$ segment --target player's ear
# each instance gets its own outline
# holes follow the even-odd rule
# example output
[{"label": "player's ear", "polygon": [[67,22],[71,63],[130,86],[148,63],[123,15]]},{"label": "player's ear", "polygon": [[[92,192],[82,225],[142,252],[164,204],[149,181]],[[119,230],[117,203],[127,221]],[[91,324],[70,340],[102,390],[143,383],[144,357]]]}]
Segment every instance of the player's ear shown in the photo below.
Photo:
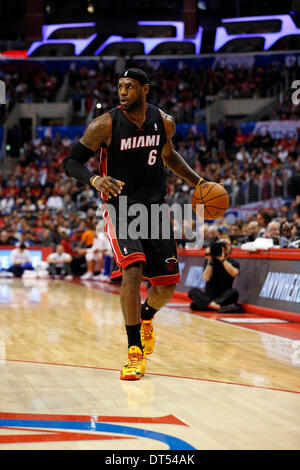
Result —
[{"label": "player's ear", "polygon": [[147,84],[143,85],[143,87],[145,96],[149,93],[150,87],[150,85],[148,84]]}]

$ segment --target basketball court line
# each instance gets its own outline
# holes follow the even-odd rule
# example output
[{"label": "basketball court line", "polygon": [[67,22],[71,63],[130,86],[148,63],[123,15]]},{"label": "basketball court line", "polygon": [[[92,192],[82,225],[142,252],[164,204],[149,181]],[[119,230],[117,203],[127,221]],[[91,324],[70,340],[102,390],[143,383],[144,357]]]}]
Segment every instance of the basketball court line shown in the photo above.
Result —
[{"label": "basketball court line", "polygon": [[[141,380],[145,381],[145,376],[157,376],[171,378],[188,380],[192,380],[210,383],[216,383],[237,386],[259,389],[269,390],[282,392],[296,394],[300,394],[300,391],[283,389],[276,388],[256,385],[252,384],[246,384],[234,382],[218,380],[214,379],[204,379],[196,377],[181,376],[177,375],[165,374],[149,372],[146,372],[144,377]],[[54,366],[63,367],[68,367],[86,369],[90,369],[104,371],[115,372],[119,373],[120,369],[105,368],[101,367],[69,364],[62,364],[45,362],[35,361],[27,361],[11,359],[7,359],[6,362],[14,362],[27,364],[34,364]]]}]

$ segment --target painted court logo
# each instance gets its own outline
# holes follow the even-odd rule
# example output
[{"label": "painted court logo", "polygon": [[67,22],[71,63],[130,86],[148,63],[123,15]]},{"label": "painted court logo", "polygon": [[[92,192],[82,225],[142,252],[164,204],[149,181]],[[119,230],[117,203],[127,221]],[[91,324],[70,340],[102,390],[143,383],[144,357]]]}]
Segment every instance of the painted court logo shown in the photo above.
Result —
[{"label": "painted court logo", "polygon": [[[164,444],[171,450],[196,450],[190,444],[172,435],[154,431],[147,429],[147,425],[160,425],[164,424],[178,426],[187,426],[186,424],[174,416],[170,415],[159,417],[138,417],[81,415],[30,414],[16,413],[0,413],[0,449],[2,444],[20,444],[44,442],[81,441],[93,441],[119,439],[150,439]],[[139,427],[134,427],[135,422]],[[143,429],[139,426],[143,425]]]}]

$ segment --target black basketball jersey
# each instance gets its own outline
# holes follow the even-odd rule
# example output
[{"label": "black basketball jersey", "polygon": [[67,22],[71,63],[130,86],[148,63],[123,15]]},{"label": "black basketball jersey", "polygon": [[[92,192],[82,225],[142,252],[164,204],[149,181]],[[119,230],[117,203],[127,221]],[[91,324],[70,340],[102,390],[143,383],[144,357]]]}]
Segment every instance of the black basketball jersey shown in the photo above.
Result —
[{"label": "black basketball jersey", "polygon": [[[129,203],[139,203],[148,204],[160,201],[166,195],[165,171],[162,156],[162,149],[166,142],[166,135],[163,120],[159,109],[155,106],[147,104],[146,115],[146,120],[140,129],[132,122],[128,119],[120,106],[109,111],[112,121],[112,133],[111,142],[106,151],[101,152],[100,168],[101,176],[107,175],[125,182],[121,195],[126,195]],[[113,197],[109,203],[117,203],[117,198]]]}]

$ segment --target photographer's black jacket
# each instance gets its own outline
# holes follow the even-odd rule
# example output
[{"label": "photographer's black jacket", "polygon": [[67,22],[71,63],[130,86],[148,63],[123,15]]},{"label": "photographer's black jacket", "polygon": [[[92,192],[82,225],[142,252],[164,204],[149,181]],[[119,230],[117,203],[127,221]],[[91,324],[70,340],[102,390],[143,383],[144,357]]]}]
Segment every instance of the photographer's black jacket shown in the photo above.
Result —
[{"label": "photographer's black jacket", "polygon": [[[205,291],[209,298],[213,299],[221,295],[228,289],[232,288],[234,277],[230,276],[227,272],[222,263],[217,259],[213,257],[213,273],[210,281],[206,282]],[[239,263],[235,260],[230,258],[226,258],[228,262],[232,264],[235,268],[240,269]],[[205,260],[204,269],[206,267],[208,260]]]}]

